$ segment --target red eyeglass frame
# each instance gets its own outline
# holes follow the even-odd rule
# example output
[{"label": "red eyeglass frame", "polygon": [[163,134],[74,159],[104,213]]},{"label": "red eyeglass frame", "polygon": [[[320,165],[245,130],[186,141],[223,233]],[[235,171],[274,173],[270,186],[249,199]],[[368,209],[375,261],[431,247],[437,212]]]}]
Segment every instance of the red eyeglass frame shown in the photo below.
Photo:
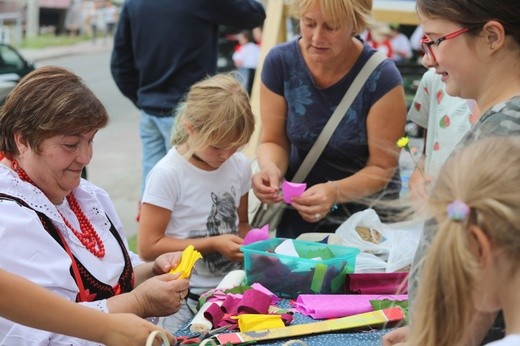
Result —
[{"label": "red eyeglass frame", "polygon": [[469,29],[468,28],[464,28],[449,34],[445,35],[434,40],[432,40],[426,37],[422,39],[421,39],[420,43],[423,50],[426,56],[433,62],[437,62],[437,61],[432,48],[433,45],[438,46],[443,41],[447,40],[452,39],[460,35],[469,31]]}]

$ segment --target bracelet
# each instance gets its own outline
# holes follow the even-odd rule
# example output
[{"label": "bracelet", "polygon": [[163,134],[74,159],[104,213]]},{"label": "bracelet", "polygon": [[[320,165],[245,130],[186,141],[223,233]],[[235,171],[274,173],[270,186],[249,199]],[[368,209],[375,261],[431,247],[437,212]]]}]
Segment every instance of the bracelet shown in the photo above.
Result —
[{"label": "bracelet", "polygon": [[158,330],[154,330],[148,335],[147,340],[145,346],[152,346],[157,336],[158,337],[162,340],[162,345],[168,346],[171,344],[170,343],[166,336],[163,332]]},{"label": "bracelet", "polygon": [[331,183],[334,187],[336,191],[336,200],[333,205],[332,205],[330,210],[333,211],[337,210],[338,209],[339,195],[339,189],[336,183],[332,181],[329,180],[328,183]]}]

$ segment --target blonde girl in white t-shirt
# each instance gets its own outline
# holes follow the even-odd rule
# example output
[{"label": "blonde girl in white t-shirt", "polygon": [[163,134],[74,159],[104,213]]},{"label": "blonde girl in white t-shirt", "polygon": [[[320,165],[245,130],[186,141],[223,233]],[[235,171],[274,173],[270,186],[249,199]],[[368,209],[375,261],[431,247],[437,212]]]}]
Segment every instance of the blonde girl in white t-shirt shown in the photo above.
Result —
[{"label": "blonde girl in white t-shirt", "polygon": [[225,275],[231,271],[242,267],[243,255],[239,248],[250,227],[248,221],[248,195],[251,185],[251,171],[249,159],[238,150],[249,141],[254,129],[254,117],[251,110],[248,94],[235,78],[227,74],[220,74],[194,84],[187,95],[185,101],[178,110],[176,125],[170,150],[156,165],[148,175],[143,196],[138,238],[139,255],[146,260],[151,260],[165,252],[185,249],[189,244],[202,253],[203,259],[196,262],[190,280],[190,292],[186,303],[177,314],[161,319],[162,327],[173,332],[193,317],[198,295],[216,287]]}]

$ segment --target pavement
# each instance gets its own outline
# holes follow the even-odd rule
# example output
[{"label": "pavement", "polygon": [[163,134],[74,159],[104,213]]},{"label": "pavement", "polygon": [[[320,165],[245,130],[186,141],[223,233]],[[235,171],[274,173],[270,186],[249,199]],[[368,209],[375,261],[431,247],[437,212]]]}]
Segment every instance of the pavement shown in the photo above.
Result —
[{"label": "pavement", "polygon": [[59,58],[61,57],[79,54],[88,54],[98,52],[107,51],[112,49],[112,42],[103,42],[100,40],[95,43],[91,41],[86,41],[71,45],[59,46],[55,46],[43,48],[21,48],[19,50],[23,57],[27,60],[35,63],[49,59]]}]

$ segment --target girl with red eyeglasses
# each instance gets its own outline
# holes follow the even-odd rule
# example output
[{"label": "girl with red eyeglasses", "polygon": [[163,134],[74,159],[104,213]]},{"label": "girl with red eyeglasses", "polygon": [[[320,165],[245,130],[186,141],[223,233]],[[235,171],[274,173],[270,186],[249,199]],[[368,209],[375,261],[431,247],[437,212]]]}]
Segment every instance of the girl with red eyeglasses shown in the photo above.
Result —
[{"label": "girl with red eyeglasses", "polygon": [[[452,96],[475,100],[481,113],[476,122],[455,148],[455,153],[467,146],[485,137],[514,135],[520,135],[520,20],[520,2],[516,0],[472,0],[416,0],[417,10],[426,38],[422,40],[422,47],[425,52],[423,63],[426,67],[433,68],[445,84],[447,93]],[[504,336],[503,330],[490,327],[497,314],[497,310],[504,309],[504,317],[506,324],[519,317],[515,310],[506,312],[507,304],[499,304],[495,310],[484,309],[480,306],[475,306],[475,312],[469,320],[462,319],[456,312],[440,317],[435,315],[443,309],[434,309],[428,312],[429,316],[426,320],[417,302],[426,299],[428,292],[428,285],[422,285],[423,279],[418,274],[438,227],[436,223],[430,220],[426,224],[411,272],[409,286],[412,334],[408,334],[406,327],[392,332],[385,336],[383,345],[392,345],[407,340],[408,344],[433,345],[445,345],[435,337],[445,336],[455,325],[459,327],[456,338],[449,344],[481,344]],[[471,297],[469,293],[464,296],[449,297],[447,294],[438,304],[449,304],[448,311],[468,302]],[[443,321],[436,328],[423,324],[427,320]],[[454,282],[446,282],[434,289],[444,290],[445,286],[458,284]],[[519,332],[511,325],[506,333]],[[475,163],[475,170],[479,170],[479,164]],[[499,345],[505,345],[504,341]]]}]

